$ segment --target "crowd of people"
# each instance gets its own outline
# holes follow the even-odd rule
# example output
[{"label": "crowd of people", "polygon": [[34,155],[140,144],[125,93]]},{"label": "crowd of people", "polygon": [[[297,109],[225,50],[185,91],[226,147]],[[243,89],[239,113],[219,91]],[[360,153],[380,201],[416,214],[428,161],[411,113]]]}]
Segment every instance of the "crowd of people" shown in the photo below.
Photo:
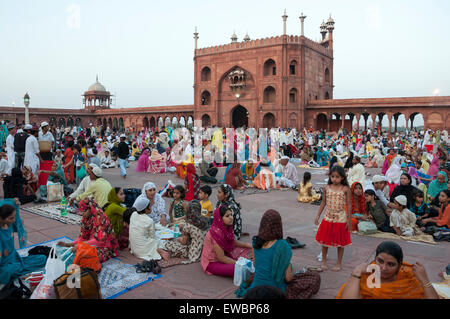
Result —
[{"label": "crowd of people", "polygon": [[[69,203],[82,218],[79,238],[71,243],[59,242],[61,246],[76,248],[78,243],[85,242],[97,248],[100,263],[118,255],[120,250],[129,249],[132,254],[147,261],[183,257],[186,263],[199,262],[205,274],[232,277],[239,257],[253,259],[256,270],[252,281],[243,283],[235,294],[240,297],[253,294],[258,287],[274,287],[290,298],[299,298],[304,292],[305,274],[294,273],[291,262],[292,244],[283,239],[282,222],[279,212],[269,209],[262,217],[258,233],[249,244],[240,239],[250,234],[243,232],[241,205],[234,196],[234,191],[248,188],[265,189],[271,188],[296,191],[298,202],[320,205],[315,223],[318,227],[316,241],[322,246],[320,271],[328,271],[327,254],[330,246],[338,249],[338,262],[331,270],[339,272],[342,268],[344,248],[352,243],[351,232],[379,231],[409,237],[424,233],[433,235],[435,239],[450,238],[450,188],[449,141],[447,131],[411,131],[389,134],[380,130],[350,132],[342,128],[338,132],[286,129],[273,130],[255,139],[250,130],[240,137],[215,127],[199,138],[194,133],[192,128],[183,130],[193,134],[179,134],[171,126],[137,132],[126,129],[119,133],[107,127],[71,128],[57,128],[43,122],[39,125],[5,123],[0,126],[0,177],[3,182],[4,200],[0,205],[1,284],[43,266],[45,258],[19,258],[10,235],[16,231],[21,237],[21,248],[26,244],[26,233],[20,220],[19,205],[46,202],[48,182],[62,184]],[[358,267],[339,294],[338,298],[406,297],[394,289],[398,280],[412,281],[407,297],[436,298],[436,292],[431,288],[423,265],[404,263],[401,247],[391,242],[385,242],[378,247],[374,263],[392,263],[382,274],[382,284],[387,288],[374,295],[353,279],[363,280],[364,266]],[[126,180],[131,161],[136,161],[136,173],[158,174],[171,172],[184,181],[178,185],[168,185],[159,191],[154,183],[148,182],[130,199],[126,189],[112,184],[103,176],[103,170],[120,168],[120,176]],[[156,232],[159,228],[178,225],[182,236],[171,240],[157,239]],[[329,183],[320,190],[313,187],[310,170],[323,169]],[[318,274],[309,274],[310,290],[317,294]],[[212,203],[212,187],[208,184],[219,184],[215,209]],[[223,180],[216,179],[220,167],[226,168]],[[380,174],[369,177],[368,168],[378,168]],[[307,169],[299,180],[297,166]],[[164,197],[171,197],[171,203],[167,210]],[[199,145],[201,152],[200,159],[195,149]]]}]

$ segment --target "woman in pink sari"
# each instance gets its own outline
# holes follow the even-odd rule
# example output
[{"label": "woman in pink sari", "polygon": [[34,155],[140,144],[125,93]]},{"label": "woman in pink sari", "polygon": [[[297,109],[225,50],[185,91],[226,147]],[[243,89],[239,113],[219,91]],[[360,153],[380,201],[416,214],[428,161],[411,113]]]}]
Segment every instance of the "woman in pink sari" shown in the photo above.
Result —
[{"label": "woman in pink sari", "polygon": [[429,175],[434,179],[439,171],[440,161],[439,163],[439,158],[436,156],[435,155],[431,163],[427,173]]},{"label": "woman in pink sari", "polygon": [[147,171],[149,167],[149,153],[148,149],[147,149],[143,151],[143,152],[139,157],[138,162],[136,168],[136,172],[147,172]]},{"label": "woman in pink sari", "polygon": [[233,229],[233,212],[225,205],[220,205],[214,212],[213,224],[205,237],[201,258],[201,265],[206,274],[229,277],[233,277],[234,273],[235,263],[240,256],[248,258],[253,258],[252,253],[252,247],[250,243],[245,243],[235,240]]}]

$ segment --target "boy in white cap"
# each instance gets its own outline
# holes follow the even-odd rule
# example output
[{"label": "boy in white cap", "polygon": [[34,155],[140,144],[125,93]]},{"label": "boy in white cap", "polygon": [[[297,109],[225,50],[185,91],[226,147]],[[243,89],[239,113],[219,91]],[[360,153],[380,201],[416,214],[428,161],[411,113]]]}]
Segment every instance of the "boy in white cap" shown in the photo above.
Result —
[{"label": "boy in white cap", "polygon": [[390,225],[395,231],[397,235],[402,236],[407,236],[409,237],[414,236],[414,229],[416,225],[416,215],[407,209],[407,199],[405,195],[400,195],[395,197],[393,205],[395,207],[390,216]]},{"label": "boy in white cap", "polygon": [[92,182],[88,188],[84,193],[77,196],[75,200],[80,201],[91,195],[93,196],[95,201],[99,206],[99,207],[103,207],[107,202],[108,194],[112,187],[108,181],[102,178],[102,169],[97,166],[88,171],[89,176]]},{"label": "boy in white cap", "polygon": [[284,156],[280,159],[279,164],[274,171],[283,175],[279,178],[278,184],[283,187],[287,187],[294,188],[299,184],[298,177],[298,173],[296,167],[291,163],[288,161],[290,160],[288,156]]}]

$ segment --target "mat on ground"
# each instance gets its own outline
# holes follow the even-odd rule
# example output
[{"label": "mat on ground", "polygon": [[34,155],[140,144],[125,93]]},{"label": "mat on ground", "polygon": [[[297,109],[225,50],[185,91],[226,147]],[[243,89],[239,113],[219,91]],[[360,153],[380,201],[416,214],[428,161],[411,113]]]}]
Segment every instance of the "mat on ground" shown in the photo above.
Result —
[{"label": "mat on ground", "polygon": [[[118,258],[114,258],[102,263],[102,269],[98,277],[101,289],[103,299],[113,299],[144,284],[163,277],[161,274],[156,275],[152,273],[136,273],[136,269],[134,265],[122,263]],[[61,241],[70,243],[74,241],[68,237],[64,236],[52,240],[32,245],[16,251],[22,256],[28,256],[28,251],[35,246],[46,246],[50,247],[55,243]]]}]

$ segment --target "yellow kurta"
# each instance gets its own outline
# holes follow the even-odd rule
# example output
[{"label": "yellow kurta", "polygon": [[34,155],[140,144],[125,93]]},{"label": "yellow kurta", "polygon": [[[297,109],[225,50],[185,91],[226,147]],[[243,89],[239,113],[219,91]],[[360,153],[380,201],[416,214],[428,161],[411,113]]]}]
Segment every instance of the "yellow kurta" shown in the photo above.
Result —
[{"label": "yellow kurta", "polygon": [[[309,182],[304,186],[302,181],[299,186],[299,188],[298,201],[301,202],[306,203],[310,203],[317,200],[320,200],[321,195],[316,193],[312,188],[312,184]],[[311,197],[310,195],[310,191],[312,195]]]}]

